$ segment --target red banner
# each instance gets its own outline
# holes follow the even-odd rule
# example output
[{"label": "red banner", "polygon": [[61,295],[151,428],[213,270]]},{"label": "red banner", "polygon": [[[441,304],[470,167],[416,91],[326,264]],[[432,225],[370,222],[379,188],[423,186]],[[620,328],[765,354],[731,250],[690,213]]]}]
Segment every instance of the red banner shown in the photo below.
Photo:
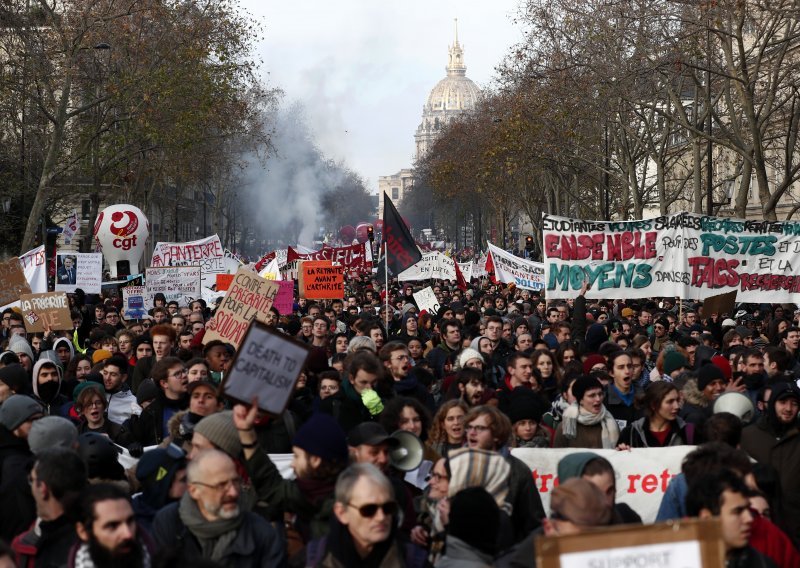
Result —
[{"label": "red banner", "polygon": [[367,260],[365,244],[357,244],[349,246],[335,248],[331,247],[327,247],[313,253],[307,254],[301,254],[289,246],[287,256],[287,264],[296,260],[311,260],[315,261],[324,260],[331,261],[342,266],[349,276],[370,273],[372,268],[370,264]]}]

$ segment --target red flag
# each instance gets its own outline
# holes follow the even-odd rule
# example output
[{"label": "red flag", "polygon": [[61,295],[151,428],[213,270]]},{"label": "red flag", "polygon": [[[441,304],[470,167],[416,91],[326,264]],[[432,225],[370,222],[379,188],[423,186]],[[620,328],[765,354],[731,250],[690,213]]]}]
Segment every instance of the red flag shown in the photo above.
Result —
[{"label": "red flag", "polygon": [[463,292],[467,290],[468,284],[465,279],[457,261],[453,258],[454,262],[455,273],[456,275],[457,287]]},{"label": "red flag", "polygon": [[408,228],[388,196],[384,194],[382,245],[385,245],[384,252],[386,256],[386,263],[393,274],[398,274],[420,261],[422,256],[413,239]]},{"label": "red flag", "polygon": [[495,276],[495,272],[492,255],[493,254],[489,253],[486,260],[485,268],[492,283],[496,285],[498,282]]}]

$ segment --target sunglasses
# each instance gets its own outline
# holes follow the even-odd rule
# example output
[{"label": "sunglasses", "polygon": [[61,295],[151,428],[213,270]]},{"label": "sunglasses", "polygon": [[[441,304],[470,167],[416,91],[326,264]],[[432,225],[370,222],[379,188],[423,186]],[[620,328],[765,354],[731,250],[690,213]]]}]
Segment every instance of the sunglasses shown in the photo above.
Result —
[{"label": "sunglasses", "polygon": [[398,510],[398,504],[394,501],[389,501],[382,504],[369,504],[358,507],[348,503],[348,506],[355,508],[363,518],[373,518],[377,513],[378,509],[381,509],[386,516],[393,516],[397,514]]}]

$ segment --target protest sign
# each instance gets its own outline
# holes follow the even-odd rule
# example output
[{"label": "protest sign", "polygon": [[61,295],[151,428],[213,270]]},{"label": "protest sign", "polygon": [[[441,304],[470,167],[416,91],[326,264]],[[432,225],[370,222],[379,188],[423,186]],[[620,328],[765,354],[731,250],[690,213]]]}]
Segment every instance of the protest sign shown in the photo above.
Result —
[{"label": "protest sign", "polygon": [[88,294],[101,294],[103,258],[102,253],[88,253],[58,252],[57,257],[57,263],[55,285],[55,291],[72,292],[79,288]]},{"label": "protest sign", "polygon": [[216,274],[216,291],[227,291],[233,279],[234,274]]},{"label": "protest sign", "polygon": [[0,262],[0,306],[8,304],[17,301],[22,294],[31,294],[31,289],[24,272],[22,266],[18,257],[13,257],[3,262]]},{"label": "protest sign", "polygon": [[463,276],[467,283],[469,283],[473,276],[473,271],[474,265],[470,260],[466,262],[459,262],[457,263],[461,271]]},{"label": "protest sign", "polygon": [[64,225],[62,234],[65,244],[70,244],[73,237],[78,230],[80,226],[80,220],[78,216],[77,210],[73,210],[72,214],[66,219]]},{"label": "protest sign", "polygon": [[272,259],[270,262],[263,266],[262,270],[258,270],[258,264],[255,265],[255,267],[258,272],[259,276],[268,280],[272,280],[276,281],[284,279],[279,265],[277,259]]},{"label": "protest sign", "polygon": [[242,340],[222,385],[223,394],[234,400],[248,404],[257,396],[259,408],[275,416],[282,415],[293,393],[295,385],[310,352],[310,348],[304,344],[278,332],[260,322],[252,320]]},{"label": "protest sign", "polygon": [[413,297],[420,311],[425,310],[430,314],[436,314],[438,311],[440,306],[439,301],[436,297],[435,294],[430,286],[429,286],[420,291],[413,293]]},{"label": "protest sign", "polygon": [[154,305],[153,300],[156,293],[164,294],[166,301],[177,301],[180,306],[188,306],[192,301],[201,297],[201,266],[193,266],[155,267],[148,267],[145,272],[145,286],[146,290],[145,307],[150,310]]},{"label": "protest sign", "polygon": [[543,289],[545,284],[544,274],[544,264],[530,261],[511,254],[491,244],[487,243],[494,267],[495,277],[497,281],[508,284],[514,283],[519,289],[538,290]]},{"label": "protest sign", "polygon": [[735,290],[724,294],[721,294],[707,298],[703,303],[703,314],[704,318],[710,318],[714,314],[721,316],[724,314],[731,316],[734,314],[733,310],[735,305],[737,293]]},{"label": "protest sign", "polygon": [[615,526],[581,530],[579,534],[562,535],[537,538],[535,542],[536,554],[535,565],[544,568],[609,568],[636,567],[681,568],[723,568],[725,564],[725,550],[719,518],[706,520],[688,519],[652,525]]},{"label": "protest sign", "polygon": [[19,257],[19,262],[22,267],[30,287],[32,293],[43,293],[48,291],[47,284],[47,273],[45,264],[46,262],[44,244],[25,253]]},{"label": "protest sign", "polygon": [[69,303],[65,292],[52,292],[38,294],[24,294],[20,296],[20,305],[27,333],[45,332],[47,326],[52,330],[73,330]]},{"label": "protest sign", "polygon": [[738,302],[800,303],[800,278],[797,274],[797,254],[800,250],[800,221],[753,221],[705,216],[688,212],[644,220],[604,222],[590,221],[543,215],[543,242],[548,299],[572,298],[586,278],[592,285],[586,297],[595,298],[644,298],[668,296],[700,300],[736,290]]},{"label": "protest sign", "polygon": [[[654,521],[662,498],[671,478],[681,472],[682,461],[686,454],[693,450],[695,446],[677,446],[666,448],[651,448],[633,449],[629,451],[601,450],[591,450],[596,454],[607,459],[614,468],[617,476],[617,501],[629,504],[642,518],[645,523]],[[557,482],[557,464],[564,456],[582,450],[574,449],[559,449],[519,448],[512,450],[512,454],[523,461],[531,468],[534,484],[539,491],[545,510],[549,510],[550,492]]]},{"label": "protest sign", "polygon": [[287,315],[292,313],[294,308],[294,281],[290,280],[273,281],[278,287],[278,292],[272,305],[278,310],[281,315]]},{"label": "protest sign", "polygon": [[254,319],[263,322],[273,303],[278,291],[278,285],[274,282],[265,280],[249,270],[242,267],[237,271],[232,283],[214,317],[207,323],[206,332],[203,339],[204,343],[217,339],[238,347],[250,323]]},{"label": "protest sign", "polygon": [[455,281],[456,279],[454,260],[446,255],[438,251],[434,251],[423,254],[421,260],[409,268],[398,275],[398,281],[414,281],[432,279],[448,280]]},{"label": "protest sign", "polygon": [[123,310],[123,317],[126,319],[142,319],[147,313],[145,306],[146,288],[143,286],[127,286],[122,288]]},{"label": "protest sign", "polygon": [[300,266],[298,287],[301,298],[314,299],[344,299],[344,285],[342,268],[333,266],[332,261],[302,261]]},{"label": "protest sign", "polygon": [[195,241],[182,243],[157,242],[154,248],[151,263],[152,267],[187,266],[199,266],[203,277],[202,285],[209,288],[216,283],[216,274],[228,273],[228,268],[225,259],[225,252],[219,237],[215,234],[209,237]]},{"label": "protest sign", "polygon": [[348,276],[353,277],[363,274],[367,274],[371,272],[371,257],[368,253],[367,246],[363,243],[342,247],[324,247],[318,251],[304,254],[299,252],[294,247],[289,247],[287,253],[287,263],[297,260],[308,260],[317,261],[328,260],[339,266],[343,267],[344,271]]}]

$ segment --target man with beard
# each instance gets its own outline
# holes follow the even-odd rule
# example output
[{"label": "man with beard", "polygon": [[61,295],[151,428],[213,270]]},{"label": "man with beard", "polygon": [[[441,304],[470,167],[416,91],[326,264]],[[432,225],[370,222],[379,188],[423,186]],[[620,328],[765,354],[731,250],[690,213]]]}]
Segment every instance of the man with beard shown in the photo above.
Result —
[{"label": "man with beard", "polygon": [[76,524],[76,531],[80,541],[70,551],[68,567],[75,568],[141,568],[150,566],[151,549],[145,532],[137,530],[137,523],[131,503],[126,492],[119,487],[111,484],[97,484],[88,486],[81,495],[79,504],[80,510],[80,518]]},{"label": "man with beard", "polygon": [[459,370],[456,376],[457,389],[460,394],[460,399],[464,401],[469,407],[477,406],[483,404],[485,389],[485,378],[482,372],[478,369],[466,367]]},{"label": "man with beard", "polygon": [[240,499],[242,482],[233,460],[226,454],[217,450],[205,450],[190,461],[187,471],[188,490],[181,498],[179,502],[168,505],[157,514],[154,520],[154,536],[160,548],[176,550],[183,560],[206,559],[224,566],[247,568],[283,566],[286,562],[285,544],[276,531],[263,517],[244,509]]},{"label": "man with beard", "polygon": [[379,357],[384,367],[384,374],[387,383],[391,380],[391,390],[399,396],[410,397],[422,402],[429,410],[434,411],[434,402],[433,398],[425,387],[419,383],[415,375],[408,373],[412,368],[408,349],[405,344],[399,341],[392,341],[383,346],[379,352]]}]

